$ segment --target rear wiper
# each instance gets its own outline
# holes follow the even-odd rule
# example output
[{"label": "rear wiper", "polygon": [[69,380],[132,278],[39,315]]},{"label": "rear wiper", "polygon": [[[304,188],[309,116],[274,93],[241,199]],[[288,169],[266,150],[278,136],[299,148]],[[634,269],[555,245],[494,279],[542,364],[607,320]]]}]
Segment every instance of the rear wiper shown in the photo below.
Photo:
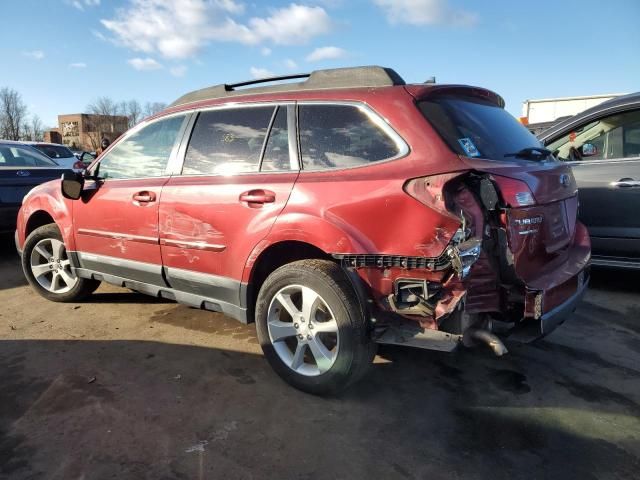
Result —
[{"label": "rear wiper", "polygon": [[551,155],[552,153],[551,151],[545,148],[539,147],[528,147],[514,153],[508,153],[503,156],[506,157],[512,157],[528,159],[535,160],[541,160]]}]

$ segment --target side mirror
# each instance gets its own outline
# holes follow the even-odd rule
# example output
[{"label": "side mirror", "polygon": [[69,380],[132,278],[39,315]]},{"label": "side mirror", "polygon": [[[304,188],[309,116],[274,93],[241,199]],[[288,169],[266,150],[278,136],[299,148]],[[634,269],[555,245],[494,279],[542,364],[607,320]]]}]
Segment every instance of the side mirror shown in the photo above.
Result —
[{"label": "side mirror", "polygon": [[580,147],[582,157],[589,157],[597,155],[599,153],[596,145],[588,143],[584,143],[586,144],[583,144],[581,148]]},{"label": "side mirror", "polygon": [[81,173],[71,172],[66,172],[62,174],[61,188],[63,197],[73,200],[79,199],[82,193],[84,185],[84,178]]}]

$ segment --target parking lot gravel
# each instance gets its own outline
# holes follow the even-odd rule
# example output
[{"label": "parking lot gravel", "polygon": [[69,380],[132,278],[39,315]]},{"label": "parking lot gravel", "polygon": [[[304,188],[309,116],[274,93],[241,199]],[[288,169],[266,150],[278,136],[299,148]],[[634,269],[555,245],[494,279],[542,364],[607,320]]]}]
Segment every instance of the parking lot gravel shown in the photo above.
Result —
[{"label": "parking lot gravel", "polygon": [[206,479],[215,478],[238,479],[286,478],[301,479],[371,478],[408,479],[530,479],[632,479],[640,476],[640,273],[594,270],[591,288],[575,316],[546,339],[527,345],[508,343],[509,355],[497,359],[487,349],[463,350],[450,354],[392,347],[382,348],[366,379],[337,397],[319,398],[296,391],[280,380],[262,357],[253,328],[221,316],[104,285],[85,303],[57,304],[42,299],[26,285],[11,238],[0,239],[0,478],[15,479]]}]

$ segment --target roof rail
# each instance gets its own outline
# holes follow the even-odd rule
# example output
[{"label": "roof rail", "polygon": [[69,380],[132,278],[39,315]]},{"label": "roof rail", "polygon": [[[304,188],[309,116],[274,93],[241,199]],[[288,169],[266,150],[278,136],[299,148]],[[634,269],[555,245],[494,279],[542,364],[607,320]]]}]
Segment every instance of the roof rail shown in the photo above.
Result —
[{"label": "roof rail", "polygon": [[[316,70],[309,74],[300,74],[271,77],[230,84],[221,84],[190,92],[173,102],[169,107],[173,107],[190,103],[212,99],[261,93],[284,92],[333,88],[383,87],[387,86],[406,85],[401,76],[392,69],[378,66],[365,66],[320,70]],[[307,78],[301,82],[279,84],[268,86],[263,86],[238,90],[238,87],[242,87],[277,81],[297,79]]]},{"label": "roof rail", "polygon": [[267,77],[231,84],[224,84],[228,91],[232,91],[239,87],[242,87],[255,84],[266,83],[285,80],[289,80],[303,78],[309,78],[311,74],[290,74],[292,75],[278,76]]}]

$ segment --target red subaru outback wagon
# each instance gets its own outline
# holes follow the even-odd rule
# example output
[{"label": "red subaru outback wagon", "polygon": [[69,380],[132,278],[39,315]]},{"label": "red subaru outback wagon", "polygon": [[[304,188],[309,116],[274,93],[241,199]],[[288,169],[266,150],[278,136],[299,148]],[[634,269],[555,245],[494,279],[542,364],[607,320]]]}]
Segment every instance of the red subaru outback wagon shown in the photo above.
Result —
[{"label": "red subaru outback wagon", "polygon": [[336,392],[362,376],[381,342],[449,351],[460,345],[487,344],[497,355],[507,352],[500,338],[534,339],[548,333],[573,312],[588,282],[590,244],[586,228],[576,221],[578,202],[576,183],[569,167],[556,161],[529,132],[504,110],[504,99],[489,90],[461,85],[406,84],[395,71],[380,66],[327,70],[274,80],[302,79],[295,83],[251,86],[273,79],[207,88],[184,95],[163,112],[140,123],[105,151],[83,174],[66,173],[62,179],[39,186],[27,194],[19,214],[16,240],[26,277],[35,290],[52,301],[77,301],[91,293],[104,281],[199,308],[224,313],[243,322],[256,322],[258,337],[266,358],[281,377],[297,388],[314,393]]}]

